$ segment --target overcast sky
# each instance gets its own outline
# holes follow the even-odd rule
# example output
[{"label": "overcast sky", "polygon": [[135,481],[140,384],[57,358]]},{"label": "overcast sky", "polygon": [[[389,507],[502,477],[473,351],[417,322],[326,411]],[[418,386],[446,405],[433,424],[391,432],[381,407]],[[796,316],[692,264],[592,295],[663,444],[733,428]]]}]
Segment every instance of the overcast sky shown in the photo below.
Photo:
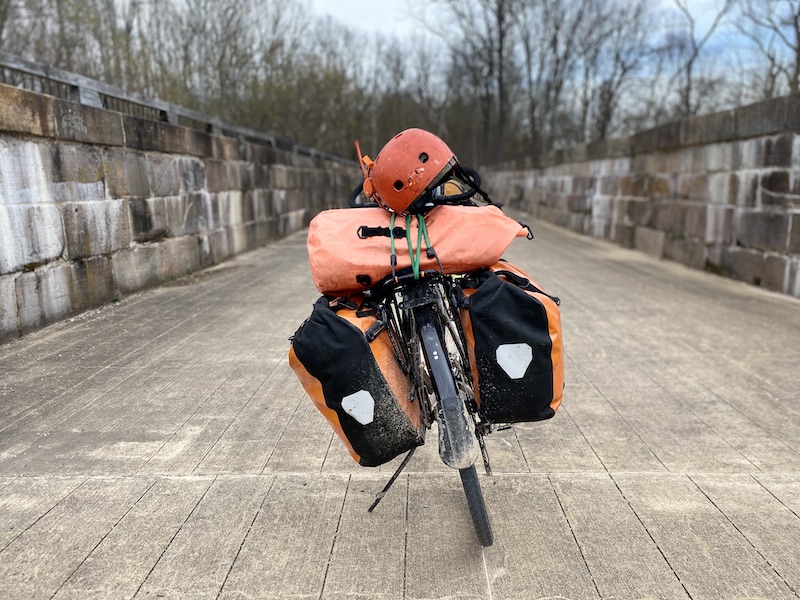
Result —
[{"label": "overcast sky", "polygon": [[[424,0],[310,0],[313,12],[321,15],[328,14],[352,28],[380,32],[393,32],[401,36],[412,33],[420,28],[419,21],[421,10],[426,10],[429,19],[437,9],[435,5]],[[698,33],[704,33],[712,21],[717,8],[722,4],[722,0],[688,0],[689,9],[698,21]],[[676,12],[674,0],[658,0],[653,4]],[[686,22],[674,13],[681,24]]]}]

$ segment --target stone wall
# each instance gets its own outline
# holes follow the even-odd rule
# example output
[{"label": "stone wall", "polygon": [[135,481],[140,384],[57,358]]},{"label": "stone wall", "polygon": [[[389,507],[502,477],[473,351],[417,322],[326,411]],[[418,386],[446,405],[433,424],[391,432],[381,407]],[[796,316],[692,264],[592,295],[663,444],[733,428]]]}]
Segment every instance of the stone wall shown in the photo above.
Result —
[{"label": "stone wall", "polygon": [[673,123],[626,138],[579,146],[550,154],[541,161],[523,160],[486,170],[487,186],[496,198],[543,219],[587,235],[603,238],[654,256],[675,260],[694,268],[711,271],[800,298],[800,133],[800,96],[791,96],[724,112]]},{"label": "stone wall", "polygon": [[177,125],[141,119],[0,84],[0,341],[5,341],[78,312],[205,267],[305,227],[318,210],[340,205],[356,182],[357,167],[319,155],[303,155],[277,149],[259,141],[211,134]]}]

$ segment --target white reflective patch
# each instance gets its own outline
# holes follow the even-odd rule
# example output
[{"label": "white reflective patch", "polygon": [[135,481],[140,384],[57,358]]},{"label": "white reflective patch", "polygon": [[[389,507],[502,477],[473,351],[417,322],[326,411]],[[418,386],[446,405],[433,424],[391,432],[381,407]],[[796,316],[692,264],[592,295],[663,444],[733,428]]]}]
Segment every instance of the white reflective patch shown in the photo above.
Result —
[{"label": "white reflective patch", "polygon": [[496,360],[499,365],[511,379],[521,379],[524,375],[533,358],[533,352],[531,346],[525,343],[518,343],[516,344],[504,344],[498,347],[496,351]]},{"label": "white reflective patch", "polygon": [[366,425],[370,423],[374,420],[374,409],[375,403],[373,398],[369,392],[365,390],[361,390],[353,394],[347,396],[342,399],[342,406],[343,410],[361,424]]}]

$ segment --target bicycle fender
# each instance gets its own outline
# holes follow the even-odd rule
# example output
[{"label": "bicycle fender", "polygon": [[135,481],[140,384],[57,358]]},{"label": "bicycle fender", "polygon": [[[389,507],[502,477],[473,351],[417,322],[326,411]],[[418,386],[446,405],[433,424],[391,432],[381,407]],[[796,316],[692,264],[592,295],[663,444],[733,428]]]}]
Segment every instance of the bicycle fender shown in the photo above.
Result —
[{"label": "bicycle fender", "polygon": [[468,468],[476,462],[480,452],[480,447],[463,399],[457,396],[440,398],[438,411],[439,449],[440,458],[447,466],[457,469],[463,469]]}]

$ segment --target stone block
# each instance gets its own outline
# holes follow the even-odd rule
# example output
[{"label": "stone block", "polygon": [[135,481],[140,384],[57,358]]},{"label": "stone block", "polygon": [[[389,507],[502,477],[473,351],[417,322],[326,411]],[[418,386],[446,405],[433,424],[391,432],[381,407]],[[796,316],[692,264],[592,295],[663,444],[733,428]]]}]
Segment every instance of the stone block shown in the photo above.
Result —
[{"label": "stone block", "polygon": [[642,226],[647,226],[652,222],[653,214],[653,203],[648,200],[629,199],[627,203],[618,205],[625,208],[625,213],[621,220],[626,223],[630,223]]},{"label": "stone block", "polygon": [[687,237],[694,238],[698,238],[705,241],[707,226],[707,219],[708,205],[704,204],[692,204],[686,206],[686,221],[684,230]]},{"label": "stone block", "polygon": [[732,243],[734,238],[734,217],[736,209],[732,207],[713,205],[707,205],[705,240],[706,243],[727,245]]},{"label": "stone block", "polygon": [[6,342],[19,336],[18,323],[16,293],[16,284],[17,274],[10,275],[0,275],[0,343]]},{"label": "stone block", "polygon": [[[758,202],[759,195],[760,173],[757,171],[740,171],[731,175],[732,179],[731,184],[731,196],[734,205],[741,207],[752,208],[756,206]],[[735,177],[736,183],[732,182]]]},{"label": "stone block", "polygon": [[672,178],[664,176],[649,176],[647,184],[647,195],[650,199],[663,200],[672,199],[675,194],[675,186]]},{"label": "stone block", "polygon": [[789,254],[800,255],[800,211],[793,211],[789,214],[791,221],[791,230],[788,249]]},{"label": "stone block", "polygon": [[763,162],[763,166],[768,167],[772,166],[781,167],[790,167],[792,164],[793,140],[794,134],[785,134],[772,138],[765,139],[763,149],[764,153]]},{"label": "stone block", "polygon": [[131,219],[127,200],[109,200],[104,202],[68,203],[63,204],[63,218],[68,257],[72,260],[110,253],[130,246],[132,239]]},{"label": "stone block", "polygon": [[677,192],[679,197],[694,201],[709,201],[711,195],[709,189],[709,178],[707,175],[690,173],[691,174],[680,174],[678,177],[678,188]]},{"label": "stone block", "polygon": [[82,143],[110,146],[123,146],[125,142],[122,114],[116,112],[80,104],[60,99],[53,98],[53,113],[55,126],[57,134],[60,139]]},{"label": "stone block", "polygon": [[206,159],[204,162],[205,167],[206,185],[206,189],[210,192],[226,191],[232,189],[228,182],[228,170],[225,162],[215,159]]},{"label": "stone block", "polygon": [[206,188],[206,177],[205,162],[193,159],[179,158],[177,162],[181,184],[180,189],[181,193],[194,192]]},{"label": "stone block", "polygon": [[766,254],[764,258],[764,263],[762,275],[761,286],[770,290],[783,293],[788,290],[790,271],[791,259],[784,255],[770,254]]},{"label": "stone block", "polygon": [[233,255],[233,243],[232,239],[231,228],[225,228],[219,230],[213,231],[202,237],[201,252],[201,259],[204,266],[218,263]]},{"label": "stone block", "polygon": [[800,258],[792,257],[789,268],[789,278],[786,293],[796,298],[800,298]]},{"label": "stone block", "polygon": [[736,217],[736,242],[742,246],[763,251],[776,251],[782,253],[786,251],[791,220],[789,214],[772,212],[745,210],[738,210]]},{"label": "stone block", "polygon": [[147,167],[151,196],[158,197],[177,196],[182,190],[182,183],[179,171],[179,161],[175,156],[159,153],[147,153]]},{"label": "stone block", "polygon": [[652,228],[647,227],[637,226],[634,231],[634,248],[656,258],[661,258],[664,254],[664,250],[666,235],[664,231],[660,231]]},{"label": "stone block", "polygon": [[181,222],[175,230],[171,225],[170,228],[174,236],[192,234],[206,232],[209,228],[210,196],[208,192],[202,191],[180,196],[186,200],[183,206],[183,213],[181,216]]},{"label": "stone block", "polygon": [[160,271],[158,247],[154,244],[152,245],[140,246],[114,253],[111,258],[112,273],[114,289],[122,294],[131,293],[159,283],[160,279]]},{"label": "stone block", "polygon": [[130,116],[123,116],[123,124],[126,146],[140,150],[151,150],[170,153],[185,153],[187,128],[164,122]]},{"label": "stone block", "polygon": [[600,193],[604,195],[613,196],[620,195],[621,192],[620,177],[611,175],[612,176],[605,176],[600,179]]},{"label": "stone block", "polygon": [[186,131],[186,148],[185,153],[191,155],[206,158],[213,156],[213,147],[212,136],[208,133],[190,129]]},{"label": "stone block", "polygon": [[708,174],[707,193],[706,198],[701,195],[690,199],[697,200],[708,200],[714,204],[731,204],[735,202],[737,192],[731,189],[732,180],[738,182],[737,178],[732,178],[730,173],[725,172]]},{"label": "stone block", "polygon": [[783,131],[787,120],[787,99],[782,97],[771,100],[756,103],[735,109],[736,127],[737,137],[742,138],[761,136]]},{"label": "stone block", "polygon": [[0,275],[7,274],[25,269],[32,270],[43,264],[56,260],[63,255],[65,246],[64,233],[59,207],[51,204],[34,205],[28,204],[4,206],[0,203]]},{"label": "stone block", "polygon": [[185,237],[165,239],[158,244],[159,278],[165,281],[185,274],[191,271],[197,271],[202,267],[201,248],[201,242],[197,237],[191,236],[183,236]]},{"label": "stone block", "polygon": [[760,180],[761,205],[765,207],[770,208],[770,207],[785,208],[791,203],[786,195],[792,191],[792,186],[790,178],[790,172],[785,170],[762,173]]},{"label": "stone block", "polygon": [[100,256],[78,261],[72,263],[71,285],[72,305],[74,313],[85,310],[107,303],[112,299],[114,289],[111,258]]},{"label": "stone block", "polygon": [[44,320],[39,299],[38,286],[38,280],[35,272],[31,271],[20,274],[15,281],[15,290],[19,332],[22,335],[39,328],[44,324]]},{"label": "stone block", "polygon": [[104,153],[104,172],[110,198],[150,197],[151,193],[148,174],[147,158],[144,153],[111,148]]},{"label": "stone block", "polygon": [[166,203],[165,198],[149,198],[145,199],[134,199],[129,202],[131,213],[131,223],[133,240],[139,243],[145,243],[158,240],[170,234]]},{"label": "stone block", "polygon": [[7,132],[12,132],[52,138],[56,137],[57,133],[53,111],[53,98],[4,84],[0,84],[0,130]]},{"label": "stone block", "polygon": [[680,122],[680,143],[686,146],[711,144],[731,140],[736,137],[736,116],[734,111],[725,111],[717,113],[684,119]]},{"label": "stone block", "polygon": [[721,266],[724,273],[730,277],[756,285],[760,285],[763,276],[764,264],[764,255],[761,251],[731,246],[722,250]]},{"label": "stone block", "polygon": [[631,136],[631,150],[633,154],[641,154],[655,151],[672,149],[680,146],[680,122],[674,122],[665,124],[643,132]]},{"label": "stone block", "polygon": [[688,205],[681,203],[654,203],[653,208],[653,216],[652,223],[654,228],[662,231],[683,234],[686,228],[687,215]]},{"label": "stone block", "polygon": [[8,205],[42,203],[52,201],[50,194],[51,189],[47,178],[48,168],[52,170],[48,160],[47,145],[13,138],[0,139],[0,204]]},{"label": "stone block", "polygon": [[73,268],[72,264],[54,264],[36,270],[39,303],[41,314],[41,324],[46,325],[62,320],[73,312],[73,281],[72,276]]},{"label": "stone block", "polygon": [[674,238],[666,237],[664,245],[664,257],[674,261],[679,262],[692,268],[701,270],[705,267],[707,259],[708,251],[705,245],[701,240],[681,238]]}]

